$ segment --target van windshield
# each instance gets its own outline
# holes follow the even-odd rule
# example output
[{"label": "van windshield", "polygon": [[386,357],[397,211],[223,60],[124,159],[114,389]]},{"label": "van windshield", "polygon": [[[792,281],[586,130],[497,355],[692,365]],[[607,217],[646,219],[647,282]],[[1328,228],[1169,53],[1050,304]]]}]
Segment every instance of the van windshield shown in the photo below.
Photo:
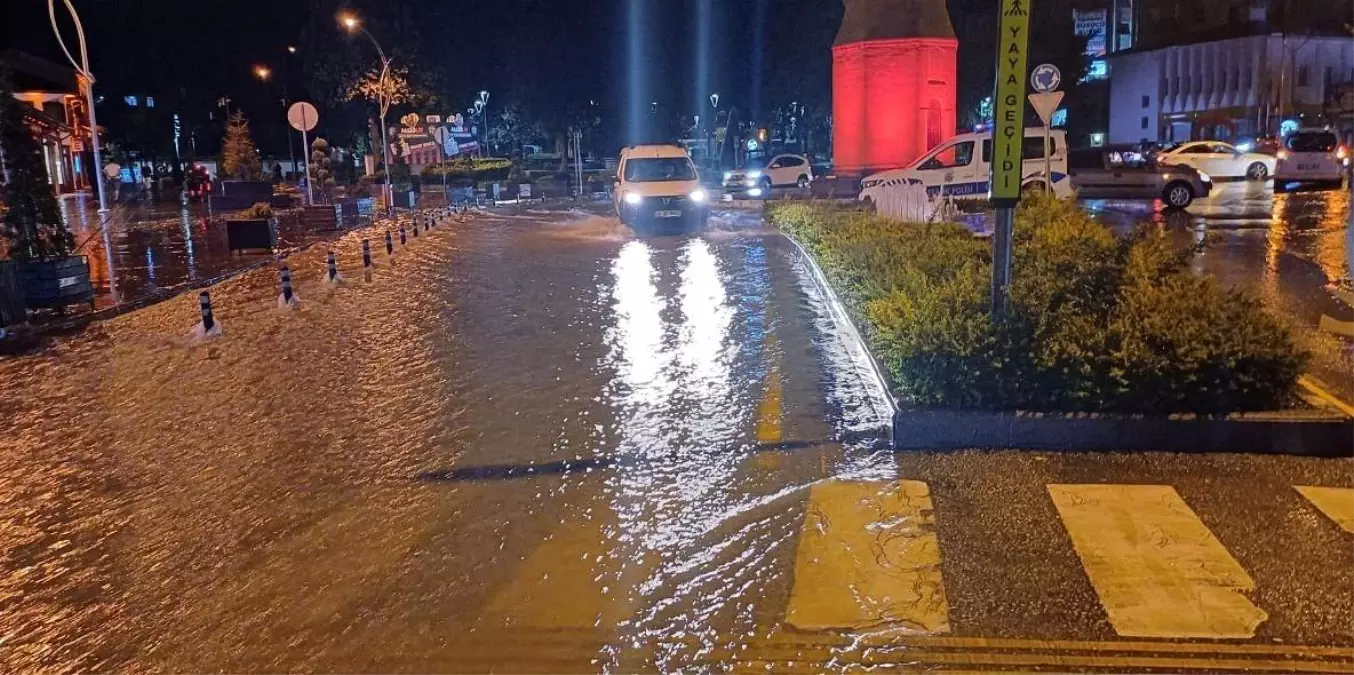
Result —
[{"label": "van windshield", "polygon": [[693,164],[686,157],[669,157],[665,158],[640,158],[626,160],[624,174],[625,181],[638,183],[647,182],[686,181],[693,180],[697,178]]}]

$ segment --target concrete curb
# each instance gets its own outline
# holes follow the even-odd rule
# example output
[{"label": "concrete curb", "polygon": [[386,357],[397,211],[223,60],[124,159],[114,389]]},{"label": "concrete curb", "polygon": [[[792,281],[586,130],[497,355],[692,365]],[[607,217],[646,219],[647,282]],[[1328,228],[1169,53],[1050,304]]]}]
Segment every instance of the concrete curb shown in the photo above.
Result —
[{"label": "concrete curb", "polygon": [[793,237],[782,231],[807,263],[814,282],[828,302],[835,319],[846,326],[849,337],[868,355],[872,370],[893,409],[892,443],[895,450],[925,450],[934,451],[979,449],[1102,452],[1158,451],[1188,453],[1239,453],[1280,454],[1323,457],[1354,457],[1354,417],[1314,410],[1302,410],[1234,415],[1221,418],[1204,418],[1189,415],[1159,416],[1076,413],[1037,413],[943,409],[900,409],[889,388],[883,371],[813,257]]}]

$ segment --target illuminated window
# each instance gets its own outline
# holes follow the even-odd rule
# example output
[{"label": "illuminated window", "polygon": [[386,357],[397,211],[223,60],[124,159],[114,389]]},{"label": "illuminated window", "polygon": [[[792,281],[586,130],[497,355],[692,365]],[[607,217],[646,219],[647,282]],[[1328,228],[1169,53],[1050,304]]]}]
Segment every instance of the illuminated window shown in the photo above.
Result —
[{"label": "illuminated window", "polygon": [[138,104],[138,97],[131,95],[127,95],[129,96],[124,96],[124,101],[128,106],[132,107],[136,107]]},{"label": "illuminated window", "polygon": [[1068,116],[1068,111],[1066,108],[1062,108],[1055,111],[1051,120],[1051,126],[1056,127],[1066,127]]},{"label": "illuminated window", "polygon": [[146,96],[145,103],[147,108],[155,108],[155,99],[150,96]]},{"label": "illuminated window", "polygon": [[1095,80],[1105,80],[1108,76],[1108,62],[1104,59],[1095,59],[1090,62],[1085,79],[1086,81]]}]

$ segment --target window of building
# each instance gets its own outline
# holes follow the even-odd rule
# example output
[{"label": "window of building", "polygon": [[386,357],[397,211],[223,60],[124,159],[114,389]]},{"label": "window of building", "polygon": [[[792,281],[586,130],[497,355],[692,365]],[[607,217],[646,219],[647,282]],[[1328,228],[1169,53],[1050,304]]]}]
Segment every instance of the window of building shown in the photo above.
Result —
[{"label": "window of building", "polygon": [[1141,107],[1145,109],[1150,107],[1150,95],[1143,95],[1141,99]]},{"label": "window of building", "polygon": [[1310,77],[1308,65],[1303,65],[1299,67],[1297,79],[1298,86],[1308,86]]},{"label": "window of building", "polygon": [[124,101],[128,106],[132,107],[136,107],[138,104],[138,98],[132,95],[124,96]]},{"label": "window of building", "polygon": [[1085,81],[1098,80],[1103,80],[1108,78],[1108,62],[1104,59],[1094,59],[1089,64],[1085,78]]},{"label": "window of building", "polygon": [[1140,125],[1140,129],[1148,129],[1149,123],[1149,118],[1145,116],[1141,118]]},{"label": "window of building", "polygon": [[150,96],[146,96],[145,103],[147,108],[155,108],[155,99]]}]

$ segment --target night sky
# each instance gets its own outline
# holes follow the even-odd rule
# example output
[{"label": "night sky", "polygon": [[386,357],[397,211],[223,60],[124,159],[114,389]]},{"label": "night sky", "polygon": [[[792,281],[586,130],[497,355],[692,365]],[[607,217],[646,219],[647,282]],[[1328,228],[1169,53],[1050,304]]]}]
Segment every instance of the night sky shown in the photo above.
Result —
[{"label": "night sky", "polygon": [[[244,0],[192,2],[181,0],[73,0],[87,30],[93,67],[102,93],[152,93],[165,98],[178,91],[188,98],[209,103],[226,94],[248,113],[262,114],[277,96],[251,77],[251,64],[266,63],[279,73],[286,65],[286,45],[302,48],[293,68],[292,88],[306,86],[307,59],[325,51],[371,50],[340,31],[332,16],[341,5],[355,9],[390,51],[441,70],[437,93],[464,108],[479,89],[492,91],[491,104],[515,103],[541,112],[597,101],[618,126],[623,123],[626,82],[627,1],[642,4],[647,15],[642,41],[649,94],[667,111],[690,114],[702,95],[696,93],[696,0],[370,0],[339,3],[335,0]],[[708,89],[722,93],[723,105],[736,105],[745,110],[798,100],[825,106],[830,101],[830,48],[842,11],[839,0],[706,0],[711,4],[711,61]],[[0,48],[14,47],[61,62],[42,0],[7,0],[0,16]],[[760,40],[755,27],[759,1],[763,4],[764,26]],[[753,74],[757,45],[763,45],[760,77]]]}]

